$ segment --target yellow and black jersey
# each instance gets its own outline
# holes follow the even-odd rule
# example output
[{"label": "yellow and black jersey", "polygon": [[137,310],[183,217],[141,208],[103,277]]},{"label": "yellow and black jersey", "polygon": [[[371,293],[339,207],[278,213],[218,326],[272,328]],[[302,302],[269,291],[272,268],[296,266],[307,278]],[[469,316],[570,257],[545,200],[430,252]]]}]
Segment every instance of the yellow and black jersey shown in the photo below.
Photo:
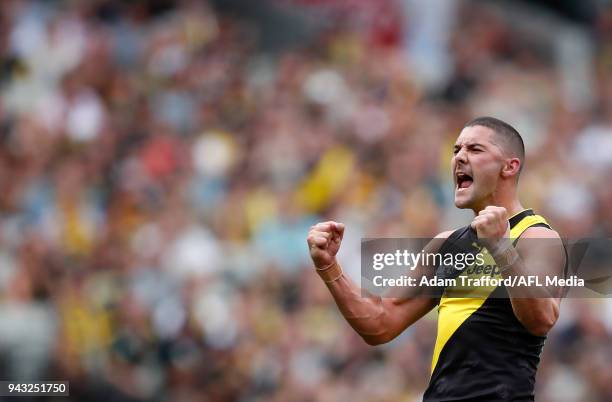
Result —
[{"label": "yellow and black jersey", "polygon": [[[444,289],[438,307],[438,328],[432,363],[431,381],[423,397],[424,402],[459,401],[534,401],[535,376],[545,338],[530,334],[515,316],[504,286],[480,290],[477,296],[471,297],[469,289],[448,287]],[[533,226],[549,226],[544,218],[534,214],[532,210],[525,210],[509,219],[512,237],[515,243],[526,229]],[[461,240],[468,244],[477,244],[477,237],[474,230],[467,226],[452,233],[442,247],[452,244],[454,240]],[[466,274],[466,269],[456,275]]]}]

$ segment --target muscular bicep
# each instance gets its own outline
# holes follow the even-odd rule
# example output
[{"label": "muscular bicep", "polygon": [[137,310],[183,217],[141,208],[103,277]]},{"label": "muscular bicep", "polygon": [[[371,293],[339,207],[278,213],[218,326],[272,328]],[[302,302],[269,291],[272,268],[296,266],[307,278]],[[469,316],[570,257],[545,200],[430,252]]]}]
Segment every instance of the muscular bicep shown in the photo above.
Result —
[{"label": "muscular bicep", "polygon": [[[539,227],[531,227],[524,232],[516,247],[518,254],[518,259],[505,268],[507,278],[523,279],[523,283],[514,281],[520,285],[507,287],[511,300],[513,310],[516,317],[531,334],[538,336],[545,336],[554,325],[559,316],[560,302],[563,290],[561,283],[553,281],[563,277],[565,262],[565,252],[562,242],[557,233],[547,228]],[[538,279],[534,283],[533,279]]]},{"label": "muscular bicep", "polygon": [[550,229],[542,227],[531,227],[523,235],[516,248],[523,262],[524,272],[520,274],[529,277],[538,277],[537,285],[533,285],[532,291],[536,297],[543,298],[549,297],[558,299],[562,296],[563,290],[559,283],[558,279],[564,278],[566,259],[565,249],[562,241],[557,233]]}]

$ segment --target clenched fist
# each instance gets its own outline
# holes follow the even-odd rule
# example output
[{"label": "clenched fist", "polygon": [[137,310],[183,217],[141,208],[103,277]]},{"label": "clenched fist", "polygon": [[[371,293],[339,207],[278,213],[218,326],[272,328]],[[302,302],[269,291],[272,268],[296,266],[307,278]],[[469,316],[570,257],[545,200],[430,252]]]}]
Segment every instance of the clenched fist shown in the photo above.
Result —
[{"label": "clenched fist", "polygon": [[317,269],[323,269],[334,263],[342,240],[345,226],[344,224],[332,221],[326,221],[312,226],[308,234],[307,241],[309,247],[310,255]]},{"label": "clenched fist", "polygon": [[479,240],[493,253],[498,247],[503,239],[510,237],[510,229],[507,210],[504,207],[488,206],[485,209],[481,210],[471,223],[471,227],[476,230]]}]

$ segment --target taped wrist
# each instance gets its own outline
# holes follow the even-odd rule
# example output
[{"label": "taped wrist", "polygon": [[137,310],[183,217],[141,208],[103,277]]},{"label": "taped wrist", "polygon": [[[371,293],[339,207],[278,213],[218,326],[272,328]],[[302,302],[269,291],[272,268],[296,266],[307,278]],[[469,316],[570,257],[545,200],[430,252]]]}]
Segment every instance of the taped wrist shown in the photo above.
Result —
[{"label": "taped wrist", "polygon": [[330,283],[335,281],[339,279],[344,274],[339,264],[335,261],[328,266],[321,269],[317,268],[316,269],[317,274],[320,276],[325,283]]},{"label": "taped wrist", "polygon": [[507,246],[498,247],[493,255],[493,257],[502,273],[507,271],[519,260],[519,254],[510,242]]}]

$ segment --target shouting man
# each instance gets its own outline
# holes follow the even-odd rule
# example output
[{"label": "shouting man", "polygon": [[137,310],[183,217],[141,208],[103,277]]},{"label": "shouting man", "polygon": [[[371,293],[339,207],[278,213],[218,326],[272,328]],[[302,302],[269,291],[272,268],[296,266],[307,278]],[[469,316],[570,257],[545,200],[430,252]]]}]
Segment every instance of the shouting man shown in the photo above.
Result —
[{"label": "shouting man", "polygon": [[[361,289],[344,274],[336,258],[345,228],[342,223],[327,221],[311,227],[307,240],[316,271],[325,282],[345,319],[368,344],[375,345],[390,341],[438,305],[438,329],[432,364],[431,378],[423,401],[533,401],[536,372],[546,335],[559,317],[560,292],[548,293],[548,297],[501,286],[490,290],[489,294],[479,297],[456,297],[451,286],[434,298],[421,295],[387,298],[362,296]],[[522,206],[516,192],[525,157],[524,143],[519,133],[509,124],[491,117],[480,117],[468,123],[457,138],[452,159],[456,207],[472,209],[475,215],[469,226],[440,233],[426,248],[428,252],[437,252],[448,242],[458,240],[477,241],[485,247],[497,266],[500,277],[562,271],[566,258],[561,240],[545,219]],[[525,241],[534,238],[547,240],[556,246],[544,255],[538,241]]]}]

